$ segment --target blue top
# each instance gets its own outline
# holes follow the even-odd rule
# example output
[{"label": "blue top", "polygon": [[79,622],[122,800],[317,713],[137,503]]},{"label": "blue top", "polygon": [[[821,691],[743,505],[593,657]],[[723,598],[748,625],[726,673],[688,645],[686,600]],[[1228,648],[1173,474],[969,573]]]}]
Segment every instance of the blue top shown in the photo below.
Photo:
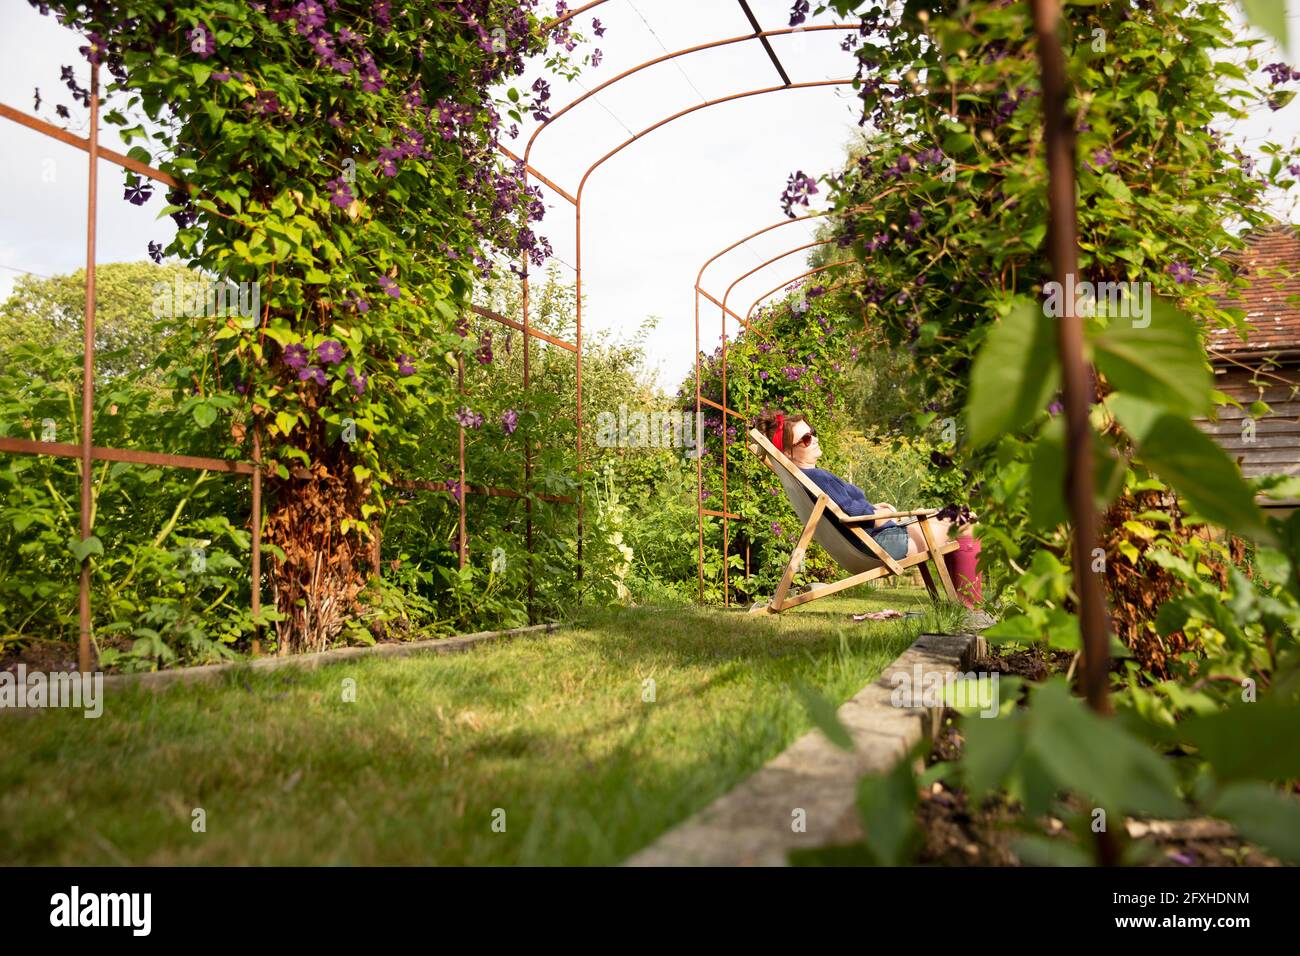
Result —
[{"label": "blue top", "polygon": [[[801,470],[848,515],[852,517],[871,515],[875,513],[875,509],[867,500],[864,492],[856,486],[823,469],[814,467]],[[868,530],[873,535],[886,528],[898,526],[893,520],[883,520]]]}]

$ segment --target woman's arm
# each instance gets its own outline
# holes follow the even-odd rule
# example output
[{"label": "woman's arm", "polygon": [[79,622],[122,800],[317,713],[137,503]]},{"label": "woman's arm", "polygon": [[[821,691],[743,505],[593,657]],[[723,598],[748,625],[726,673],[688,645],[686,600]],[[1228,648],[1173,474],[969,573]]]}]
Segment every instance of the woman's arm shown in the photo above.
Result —
[{"label": "woman's arm", "polygon": [[[815,468],[803,470],[849,517],[862,517],[874,515],[878,509],[869,502],[860,488],[823,469]],[[873,529],[893,523],[883,516],[879,520],[871,523]]]}]

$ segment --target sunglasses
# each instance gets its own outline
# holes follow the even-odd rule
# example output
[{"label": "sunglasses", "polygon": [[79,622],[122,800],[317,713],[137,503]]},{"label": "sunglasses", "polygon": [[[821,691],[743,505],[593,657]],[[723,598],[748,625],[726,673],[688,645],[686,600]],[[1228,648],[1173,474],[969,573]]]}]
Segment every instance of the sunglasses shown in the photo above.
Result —
[{"label": "sunglasses", "polygon": [[796,443],[805,447],[810,446],[817,433],[815,429],[810,426],[810,430],[808,434],[805,435]]}]

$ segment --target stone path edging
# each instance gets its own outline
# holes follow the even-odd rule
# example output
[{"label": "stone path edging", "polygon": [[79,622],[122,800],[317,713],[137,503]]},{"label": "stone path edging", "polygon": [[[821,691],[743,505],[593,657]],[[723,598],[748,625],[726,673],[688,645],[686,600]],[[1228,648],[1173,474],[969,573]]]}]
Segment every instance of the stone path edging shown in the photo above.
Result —
[{"label": "stone path edging", "polygon": [[217,681],[226,673],[242,670],[258,672],[290,668],[313,670],[324,665],[365,657],[403,657],[425,653],[444,654],[462,652],[480,645],[525,634],[550,634],[569,625],[561,623],[548,623],[501,631],[481,632],[407,643],[387,643],[368,646],[339,648],[317,653],[282,657],[268,657],[227,664],[207,665],[146,673],[105,676],[104,684],[105,691],[141,687],[155,690],[173,686]]},{"label": "stone path edging", "polygon": [[[940,708],[896,707],[890,702],[895,686],[891,675],[901,671],[913,675],[918,664],[923,674],[972,670],[973,661],[987,652],[976,634],[943,635],[923,634],[874,680],[838,709],[838,717],[854,741],[853,753],[841,750],[814,728],[733,789],[625,861],[626,866],[786,866],[789,851],[852,841],[861,835],[855,804],[857,780],[865,774],[887,772],[924,736],[937,732],[942,712]],[[797,807],[805,812],[806,832],[794,833],[792,812]]]}]

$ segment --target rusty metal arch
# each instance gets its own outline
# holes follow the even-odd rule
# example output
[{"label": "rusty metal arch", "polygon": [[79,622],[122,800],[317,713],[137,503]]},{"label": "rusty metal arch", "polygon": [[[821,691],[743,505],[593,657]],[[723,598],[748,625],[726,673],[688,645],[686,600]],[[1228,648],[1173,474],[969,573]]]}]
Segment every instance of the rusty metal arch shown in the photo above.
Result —
[{"label": "rusty metal arch", "polygon": [[[827,245],[838,240],[832,238],[815,240],[793,248],[768,259],[741,275],[730,284],[723,298],[723,308],[726,309],[726,303],[735,286],[764,268],[775,263],[784,258],[802,251]],[[742,323],[748,331],[750,323],[747,318]]]},{"label": "rusty metal arch", "polygon": [[[727,562],[729,550],[729,520],[740,520],[741,516],[729,512],[727,494],[727,470],[728,464],[727,415],[733,415],[744,421],[748,417],[726,406],[726,344],[724,311],[723,315],[722,364],[722,401],[720,405],[702,397],[700,389],[698,332],[696,352],[696,370],[697,422],[701,413],[701,402],[722,411],[722,509],[718,511],[703,508],[702,458],[697,456],[697,583],[701,602],[703,598],[703,527],[704,515],[722,519],[723,547],[723,606],[729,606],[729,568]],[[850,259],[824,264],[784,281],[756,298],[746,313],[745,328],[749,331],[754,310],[765,299],[801,280],[836,268],[857,264],[856,260]],[[834,239],[826,239],[807,244],[778,256],[757,268],[762,268],[786,256],[805,249],[829,244]]]},{"label": "rusty metal arch", "polygon": [[[705,108],[772,92],[853,84],[854,77],[792,83],[768,38],[799,33],[858,30],[859,23],[814,24],[763,31],[746,0],[737,0],[755,32],[706,42],[649,59],[602,83],[559,110],[531,133],[522,158],[501,144],[500,152],[523,165],[525,185],[529,175],[548,186],[575,206],[575,226],[577,307],[575,341],[570,343],[530,328],[528,269],[522,277],[522,324],[477,306],[471,309],[478,315],[524,332],[523,386],[529,388],[531,340],[536,338],[576,353],[577,491],[577,578],[581,586],[583,534],[581,480],[583,475],[582,416],[581,201],[586,182],[594,171],[631,144],[671,122]],[[644,69],[694,53],[750,41],[759,41],[783,81],[782,85],[742,91],[692,105],[652,124],[606,152],[585,170],[575,195],[569,193],[528,162],[539,134],[597,93]],[[251,463],[92,446],[95,303],[94,299],[97,163],[100,158],[169,187],[186,185],[167,173],[100,146],[98,124],[98,69],[91,70],[91,118],[89,135],[84,138],[0,103],[0,117],[85,151],[89,156],[88,187],[85,348],[83,375],[81,446],[0,438],[0,452],[77,457],[82,460],[82,538],[90,534],[88,507],[90,492],[85,486],[91,461],[106,460],[152,463],[166,467],[205,468],[250,476],[252,480],[252,609],[256,617],[260,608],[261,453],[259,436],[254,428]],[[518,491],[467,485],[461,451],[459,561],[466,561],[465,493],[519,497]],[[81,633],[79,663],[83,671],[89,669],[90,605],[88,562],[83,562],[80,605]],[[533,494],[531,450],[524,450],[528,551],[533,551],[532,500],[567,501],[559,496]],[[593,0],[545,23],[541,28],[544,34],[607,1]],[[376,533],[372,558],[375,571],[379,569],[379,541]],[[704,271],[717,255],[702,268],[696,282],[697,292],[713,299],[699,287]],[[430,482],[402,481],[398,483],[417,489]],[[788,220],[796,221],[828,213],[817,213]],[[531,612],[533,587],[530,575],[529,590]]]},{"label": "rusty metal arch", "polygon": [[[552,188],[569,201],[574,208],[575,262],[575,360],[576,475],[578,482],[576,551],[579,583],[583,575],[584,525],[585,510],[581,486],[585,462],[582,441],[582,239],[581,223],[582,200],[588,180],[596,170],[625,149],[654,131],[686,116],[704,109],[747,98],[777,92],[849,85],[856,82],[855,76],[772,86],[737,92],[691,105],[653,123],[619,143],[590,164],[581,177],[577,190],[571,194],[529,163],[529,153],[538,133],[549,124],[544,124],[531,136],[522,158],[503,148],[502,152],[523,164],[525,183],[530,175]],[[522,282],[522,326],[525,334],[524,389],[530,385],[530,366],[528,338],[532,334],[529,309],[530,301],[528,271],[524,268]],[[672,58],[671,54],[627,71],[610,81],[606,86],[649,65]],[[525,490],[531,490],[531,454],[525,454]],[[526,524],[527,538],[532,541],[531,496],[529,496]],[[757,33],[744,39],[759,38]]]},{"label": "rusty metal arch", "polygon": [[[704,398],[701,390],[699,372],[699,298],[703,291],[697,282],[695,290],[696,330],[695,352],[696,370],[696,410],[697,422],[702,420],[702,405],[709,405],[722,413],[722,506],[720,511],[703,508],[702,458],[697,457],[696,479],[697,543],[697,582],[701,600],[703,587],[703,523],[705,515],[721,518],[723,523],[723,548],[725,557],[728,549],[728,521],[741,518],[729,511],[727,476],[728,463],[726,426],[727,416],[732,415],[746,422],[749,408],[744,414],[730,408],[727,399],[727,372],[726,317],[729,313],[738,319],[746,331],[751,331],[752,326],[748,318],[742,319],[729,309],[727,302],[731,293],[739,283],[785,258],[810,249],[825,246],[837,240],[828,238],[809,242],[784,251],[760,263],[732,281],[719,304],[721,312],[721,386],[720,403]],[[716,254],[700,271],[701,275],[709,263],[753,237],[787,224],[824,216],[828,212],[818,212],[783,220],[734,243],[721,253]],[[729,605],[728,572],[724,557],[724,606]],[[699,443],[702,447],[702,434]]]},{"label": "rusty metal arch", "polygon": [[821,265],[792,278],[769,290],[754,301],[747,312],[747,317],[752,316],[754,310],[762,301],[779,292],[798,281],[829,270],[833,268],[857,264],[857,260],[849,259]]},{"label": "rusty metal arch", "polygon": [[[532,149],[538,136],[567,113],[602,91],[643,70],[690,54],[734,44],[757,40],[763,42],[769,37],[802,33],[838,30],[858,30],[858,24],[821,24],[798,28],[785,28],[746,34],[696,45],[662,55],[640,63],[589,89],[546,119],[532,132],[525,146],[523,158],[526,163],[530,160]],[[795,85],[788,82],[784,86]]]}]

